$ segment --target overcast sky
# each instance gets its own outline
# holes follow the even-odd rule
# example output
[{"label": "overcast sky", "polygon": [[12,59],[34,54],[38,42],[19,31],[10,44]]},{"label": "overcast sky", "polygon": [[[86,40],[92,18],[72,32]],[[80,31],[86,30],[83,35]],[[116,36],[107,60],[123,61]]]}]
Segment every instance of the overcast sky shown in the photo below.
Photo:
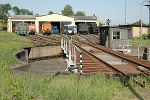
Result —
[{"label": "overcast sky", "polygon": [[[126,23],[128,23],[130,24],[141,19],[141,6],[140,2],[143,2],[143,0],[126,0],[126,18],[125,15],[125,0],[1,0],[0,3],[4,4],[8,3],[11,4],[12,8],[14,6],[19,6],[17,7],[27,9],[31,11],[32,11],[36,14],[37,13],[41,15],[45,15],[46,14],[50,11],[61,14],[61,9],[62,11],[66,4],[68,4],[72,6],[74,12],[79,11],[84,11],[87,16],[93,16],[94,13],[98,18],[99,18],[100,22],[105,23],[107,19],[110,19],[111,21],[111,25],[116,25],[120,24],[124,25],[125,23],[125,17],[126,19]],[[144,23],[148,24],[149,22],[149,11],[148,7],[142,5],[142,19]]]}]

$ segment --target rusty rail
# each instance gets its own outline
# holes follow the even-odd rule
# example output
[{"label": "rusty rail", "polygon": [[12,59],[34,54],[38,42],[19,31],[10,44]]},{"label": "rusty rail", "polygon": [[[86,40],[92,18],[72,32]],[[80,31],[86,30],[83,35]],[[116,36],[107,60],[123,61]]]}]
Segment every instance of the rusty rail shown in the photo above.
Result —
[{"label": "rusty rail", "polygon": [[[101,59],[100,59],[94,55],[94,54],[87,51],[82,48],[82,44],[81,47],[79,45],[78,48],[83,49],[81,50],[87,53],[93,57],[95,59],[102,63],[106,66],[108,67],[119,74],[122,78],[124,81],[123,81],[126,86],[128,83],[126,80],[126,79],[128,76],[126,73],[126,72],[121,71],[116,68],[113,66],[109,64]],[[117,54],[119,53],[115,54],[116,52],[109,49],[108,51],[108,48],[104,47],[106,48],[102,48],[102,46],[98,47],[92,45],[84,42],[79,42],[82,43],[83,43],[91,46],[98,49],[103,51],[114,56],[115,55],[113,54],[118,55],[114,57],[116,57],[120,59],[122,59],[128,62],[128,63],[132,63],[133,64],[128,64],[131,66],[137,66],[134,64],[133,63],[132,61],[130,62],[130,60],[126,60],[127,58],[128,57],[124,54],[125,57],[121,57],[124,55],[121,53]],[[135,82],[142,87],[145,87],[145,81],[142,82],[142,83],[137,80],[134,78],[133,79],[134,83]],[[137,62],[136,64],[141,65],[145,65]],[[96,77],[96,73],[95,76],[92,82],[93,83]]]}]

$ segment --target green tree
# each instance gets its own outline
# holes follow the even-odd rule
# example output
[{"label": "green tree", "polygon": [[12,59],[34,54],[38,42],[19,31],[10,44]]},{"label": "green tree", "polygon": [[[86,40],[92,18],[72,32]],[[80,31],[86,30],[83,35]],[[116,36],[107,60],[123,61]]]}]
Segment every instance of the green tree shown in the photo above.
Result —
[{"label": "green tree", "polygon": [[33,15],[33,11],[30,11],[26,9],[20,9],[16,6],[12,8],[12,12],[13,11],[15,15]]},{"label": "green tree", "polygon": [[54,12],[53,11],[49,11],[48,14],[49,15],[54,14]]},{"label": "green tree", "polygon": [[[141,20],[137,21],[131,24],[132,25],[139,25],[140,26],[141,24]],[[142,26],[146,26],[148,25],[142,22]]]},{"label": "green tree", "polygon": [[86,14],[85,13],[81,11],[77,11],[75,15],[76,16],[85,16]]},{"label": "green tree", "polygon": [[16,15],[20,15],[20,9],[16,6],[12,8],[13,13]]},{"label": "green tree", "polygon": [[20,9],[20,14],[23,15],[33,15],[33,11],[30,11],[26,9]]},{"label": "green tree", "polygon": [[6,22],[7,19],[8,14],[9,16],[9,11],[11,10],[11,6],[8,2],[8,4],[0,4],[0,19],[4,19]]},{"label": "green tree", "polygon": [[148,31],[147,38],[150,39],[150,28],[148,28]]},{"label": "green tree", "polygon": [[105,25],[104,24],[104,23],[99,22],[99,26]]},{"label": "green tree", "polygon": [[62,11],[61,9],[62,15],[69,16],[73,16],[74,14],[72,7],[72,5],[71,7],[68,3],[64,8]]}]

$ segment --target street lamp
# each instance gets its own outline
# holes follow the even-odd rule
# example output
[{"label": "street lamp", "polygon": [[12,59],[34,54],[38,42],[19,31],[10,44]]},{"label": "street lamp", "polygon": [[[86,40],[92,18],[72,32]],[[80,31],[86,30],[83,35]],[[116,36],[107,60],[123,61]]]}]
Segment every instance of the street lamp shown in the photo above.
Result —
[{"label": "street lamp", "polygon": [[141,22],[140,35],[141,40],[142,38],[142,2],[140,2],[141,6]]}]

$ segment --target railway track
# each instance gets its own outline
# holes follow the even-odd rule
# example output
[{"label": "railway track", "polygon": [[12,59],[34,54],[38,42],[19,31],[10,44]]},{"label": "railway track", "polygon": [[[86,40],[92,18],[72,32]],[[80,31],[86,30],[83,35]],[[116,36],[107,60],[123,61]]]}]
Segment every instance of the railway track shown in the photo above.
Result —
[{"label": "railway track", "polygon": [[59,36],[55,35],[51,36],[52,35],[44,35],[38,34],[40,35],[29,36],[29,38],[32,42],[34,44],[37,46],[42,46],[47,45],[45,46],[52,45],[60,45],[60,42],[61,36],[57,35]]},{"label": "railway track", "polygon": [[[115,51],[111,49],[107,48],[103,46],[98,45],[94,45],[89,42],[90,43],[86,42],[90,40],[86,38],[88,37],[84,37],[88,40],[86,41],[82,41],[82,43],[80,39],[78,39],[78,40],[80,44],[75,44],[78,45],[83,48],[83,47],[85,48],[89,48],[87,49],[90,53],[91,52],[95,53],[95,55],[98,55],[98,51],[99,53],[100,51],[108,55],[111,55],[112,58],[110,59],[118,59],[122,61],[127,63],[129,65],[133,67],[137,68],[137,66],[141,66],[149,70],[150,70],[150,62],[146,61],[142,59],[139,59],[139,58],[128,55],[118,52]],[[72,37],[75,39],[79,38],[75,36],[76,37]],[[109,58],[108,56],[107,58]],[[104,60],[106,60],[105,58]]]},{"label": "railway track", "polygon": [[[86,41],[82,41],[76,36],[74,36],[73,39],[78,40],[80,44],[76,44],[77,47],[81,50],[86,53],[86,54],[85,59],[86,58],[84,61],[84,54],[83,57],[83,62],[88,62],[90,63],[86,64],[83,63],[82,69],[83,73],[87,74],[88,72],[91,73],[93,72],[96,73],[100,71],[105,74],[105,71],[99,69],[98,66],[93,65],[92,59],[94,59],[98,61],[104,68],[108,68],[111,73],[112,74],[116,74],[120,76],[121,76],[122,80],[124,80],[125,81],[128,76],[131,76],[132,79],[133,79],[133,81],[140,85],[140,86],[145,87],[145,81],[141,82],[138,81],[133,77],[132,76],[139,75],[145,75],[142,70],[137,69],[138,66],[142,66],[148,70],[149,72],[149,62],[143,60],[138,58],[123,54],[124,53],[117,52],[102,46],[99,46],[88,43],[89,40],[86,36]],[[91,56],[89,57],[87,57],[86,56],[89,55]],[[87,58],[88,58],[88,61],[86,61]],[[149,75],[148,73],[146,76]],[[92,67],[91,69],[89,68]],[[78,78],[79,80],[79,75]],[[84,40],[83,38],[82,40]],[[125,83],[127,83],[126,81]],[[134,63],[135,62],[137,63]]]},{"label": "railway track", "polygon": [[[150,63],[141,59],[127,55],[123,54],[124,53],[117,52],[102,46],[96,45],[94,45],[98,43],[99,38],[91,35],[91,36],[74,35],[72,38],[73,38],[74,43],[82,52],[82,67],[81,69],[79,68],[83,73],[81,74],[85,74],[88,75],[93,74],[95,75],[94,79],[95,81],[98,72],[101,72],[106,75],[119,75],[123,81],[124,80],[129,76],[140,75],[142,75],[141,74],[145,76],[149,75],[150,65]],[[33,36],[29,37],[35,44],[38,42],[40,43],[38,44],[50,45],[54,44],[55,45],[59,45],[61,36],[56,36],[50,37],[52,36],[36,35],[38,36]],[[138,66],[142,66],[148,70],[147,72],[138,70],[137,68]],[[144,82],[138,82],[133,76],[133,80],[137,83],[143,87],[145,86]],[[80,78],[80,73],[79,72],[77,80],[81,79]],[[81,62],[77,61],[77,65],[81,64],[79,63]],[[93,40],[96,42],[91,42],[93,38]],[[79,52],[77,52],[77,55],[79,55]],[[92,39],[90,38],[92,37]]]}]

